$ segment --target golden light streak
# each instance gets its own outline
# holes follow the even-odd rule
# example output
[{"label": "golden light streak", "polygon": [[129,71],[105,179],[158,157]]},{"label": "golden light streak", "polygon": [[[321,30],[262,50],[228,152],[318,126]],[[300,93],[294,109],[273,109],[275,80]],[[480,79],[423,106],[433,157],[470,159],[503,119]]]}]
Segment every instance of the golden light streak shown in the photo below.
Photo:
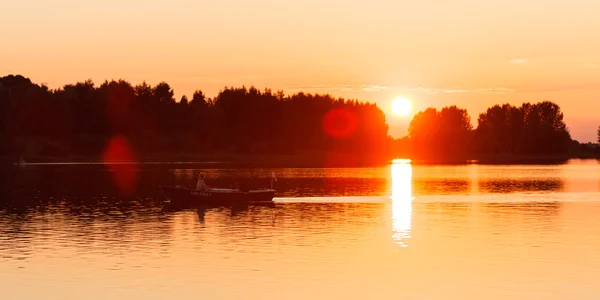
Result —
[{"label": "golden light streak", "polygon": [[412,167],[409,160],[404,160],[396,159],[391,166],[392,180],[392,226],[393,232],[392,237],[395,242],[403,247],[407,247],[406,240],[411,238],[412,208],[412,202],[413,198],[412,193]]}]

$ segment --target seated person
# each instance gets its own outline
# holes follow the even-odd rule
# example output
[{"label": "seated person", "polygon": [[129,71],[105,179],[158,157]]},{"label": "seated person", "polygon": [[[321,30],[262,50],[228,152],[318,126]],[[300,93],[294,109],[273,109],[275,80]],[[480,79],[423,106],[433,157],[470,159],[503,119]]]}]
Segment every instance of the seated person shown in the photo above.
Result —
[{"label": "seated person", "polygon": [[205,190],[209,189],[209,188],[206,184],[204,180],[205,176],[203,172],[201,172],[198,179],[196,189],[199,190]]}]

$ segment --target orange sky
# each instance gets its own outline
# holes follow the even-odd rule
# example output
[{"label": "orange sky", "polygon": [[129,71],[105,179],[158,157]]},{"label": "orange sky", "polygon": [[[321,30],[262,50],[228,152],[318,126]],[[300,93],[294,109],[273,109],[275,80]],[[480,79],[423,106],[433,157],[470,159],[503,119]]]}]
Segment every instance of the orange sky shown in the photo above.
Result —
[{"label": "orange sky", "polygon": [[[194,1],[170,0],[80,2],[72,0],[30,1],[2,3],[0,38],[0,75],[21,74],[53,88],[90,78],[100,84],[104,79],[122,78],[136,84],[144,80],[154,84],[164,80],[173,86],[178,98],[200,88],[212,97],[224,86],[254,85],[260,88],[282,89],[287,93],[300,91],[319,92],[377,102],[386,112],[390,111],[390,101],[399,96],[406,96],[414,100],[416,110],[455,104],[468,109],[475,124],[478,114],[495,103],[552,100],[561,105],[574,138],[585,142],[594,140],[600,117],[600,0],[545,1],[500,0],[410,1],[293,1],[256,0]],[[403,137],[410,118],[400,118],[389,115],[390,134]]]}]

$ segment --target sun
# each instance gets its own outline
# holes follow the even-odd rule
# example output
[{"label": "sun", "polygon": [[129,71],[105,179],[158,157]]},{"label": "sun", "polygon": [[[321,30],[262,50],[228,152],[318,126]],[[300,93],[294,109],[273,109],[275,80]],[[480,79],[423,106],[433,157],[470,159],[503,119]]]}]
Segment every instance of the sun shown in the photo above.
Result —
[{"label": "sun", "polygon": [[402,116],[408,116],[410,113],[412,109],[412,103],[409,99],[404,97],[400,97],[393,100],[391,105],[392,107],[392,112],[397,115]]}]

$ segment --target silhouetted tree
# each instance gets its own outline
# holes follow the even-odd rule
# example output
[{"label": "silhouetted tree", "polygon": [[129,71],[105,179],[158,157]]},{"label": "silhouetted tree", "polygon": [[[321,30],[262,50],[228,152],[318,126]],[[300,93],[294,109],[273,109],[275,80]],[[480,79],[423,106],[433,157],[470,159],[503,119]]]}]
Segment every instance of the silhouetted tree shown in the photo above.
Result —
[{"label": "silhouetted tree", "polygon": [[571,139],[569,133],[563,120],[563,114],[557,104],[547,101],[532,105],[524,104],[522,108],[525,117],[524,122],[524,135],[522,139],[523,148],[522,152],[528,154],[547,154],[566,153],[568,150],[568,146]]},{"label": "silhouetted tree", "polygon": [[175,103],[174,96],[174,92],[170,86],[166,83],[162,82],[152,89],[152,94],[154,98],[158,103],[165,104],[170,104]]},{"label": "silhouetted tree", "polygon": [[187,106],[189,103],[187,96],[183,95],[181,98],[179,103],[184,106]]},{"label": "silhouetted tree", "polygon": [[436,159],[455,159],[463,157],[467,154],[470,142],[470,132],[472,128],[469,115],[465,109],[461,109],[455,106],[444,107],[440,112],[433,108],[429,108],[415,115],[409,126],[409,136],[412,144],[411,148],[412,156],[417,158]]},{"label": "silhouetted tree", "polygon": [[352,157],[367,157],[385,161],[391,138],[387,135],[388,127],[385,121],[385,114],[374,104],[334,98],[329,95],[315,95],[300,93],[287,96],[281,90],[274,93],[269,89],[261,91],[253,87],[226,87],[213,99],[208,99],[201,90],[196,90],[189,101],[184,95],[179,102],[175,102],[173,89],[164,81],[152,87],[145,82],[135,86],[123,80],[106,81],[97,88],[91,80],[70,84],[55,90],[49,90],[46,86],[33,84],[30,80],[21,76],[10,75],[0,78],[0,134],[3,142],[0,148],[1,154],[26,155],[41,154],[38,144],[52,147],[64,152],[79,155],[101,155],[111,138],[125,136],[139,155],[187,153],[192,154],[216,154],[235,153],[247,155],[253,154],[322,153],[347,154]]},{"label": "silhouetted tree", "polygon": [[557,104],[547,101],[535,104],[525,103],[519,108],[506,104],[502,106],[493,106],[479,116],[476,135],[477,150],[482,153],[493,153],[532,154],[536,155],[543,154],[563,154],[568,152],[571,139],[570,135],[563,120],[564,116]]},{"label": "silhouetted tree", "polygon": [[[96,87],[91,80],[66,85],[55,90],[34,83],[19,74],[0,77],[0,153],[4,155],[100,155],[111,138],[124,135],[140,155],[165,154],[301,154],[320,155],[325,159],[342,161],[350,159],[363,162],[372,159],[386,161],[392,147],[417,159],[465,159],[472,149],[480,153],[541,155],[566,153],[582,147],[572,142],[560,107],[552,102],[526,103],[519,107],[507,104],[493,106],[479,116],[477,129],[473,130],[466,110],[453,106],[438,110],[430,108],[418,113],[410,123],[408,136],[393,145],[383,111],[375,104],[333,97],[326,94],[309,94],[301,92],[286,96],[283,91],[259,90],[254,87],[226,87],[210,100],[201,90],[195,90],[190,101],[185,95],[176,103],[173,89],[164,81],[152,87],[145,82],[135,86],[124,80],[110,80]],[[600,127],[597,136],[600,143]]]},{"label": "silhouetted tree", "polygon": [[597,141],[600,145],[600,127],[599,125],[597,132]]},{"label": "silhouetted tree", "polygon": [[478,151],[485,153],[497,153],[514,152],[518,151],[520,139],[523,133],[523,112],[519,109],[508,104],[501,105],[503,106],[496,105],[490,108],[484,113],[480,114],[478,121],[478,125],[475,136]]},{"label": "silhouetted tree", "polygon": [[427,108],[426,110],[418,113],[414,116],[409,126],[409,135],[411,142],[411,153],[414,153],[414,157],[430,157],[434,155],[437,147],[437,138],[440,126],[437,109],[432,108]]}]

